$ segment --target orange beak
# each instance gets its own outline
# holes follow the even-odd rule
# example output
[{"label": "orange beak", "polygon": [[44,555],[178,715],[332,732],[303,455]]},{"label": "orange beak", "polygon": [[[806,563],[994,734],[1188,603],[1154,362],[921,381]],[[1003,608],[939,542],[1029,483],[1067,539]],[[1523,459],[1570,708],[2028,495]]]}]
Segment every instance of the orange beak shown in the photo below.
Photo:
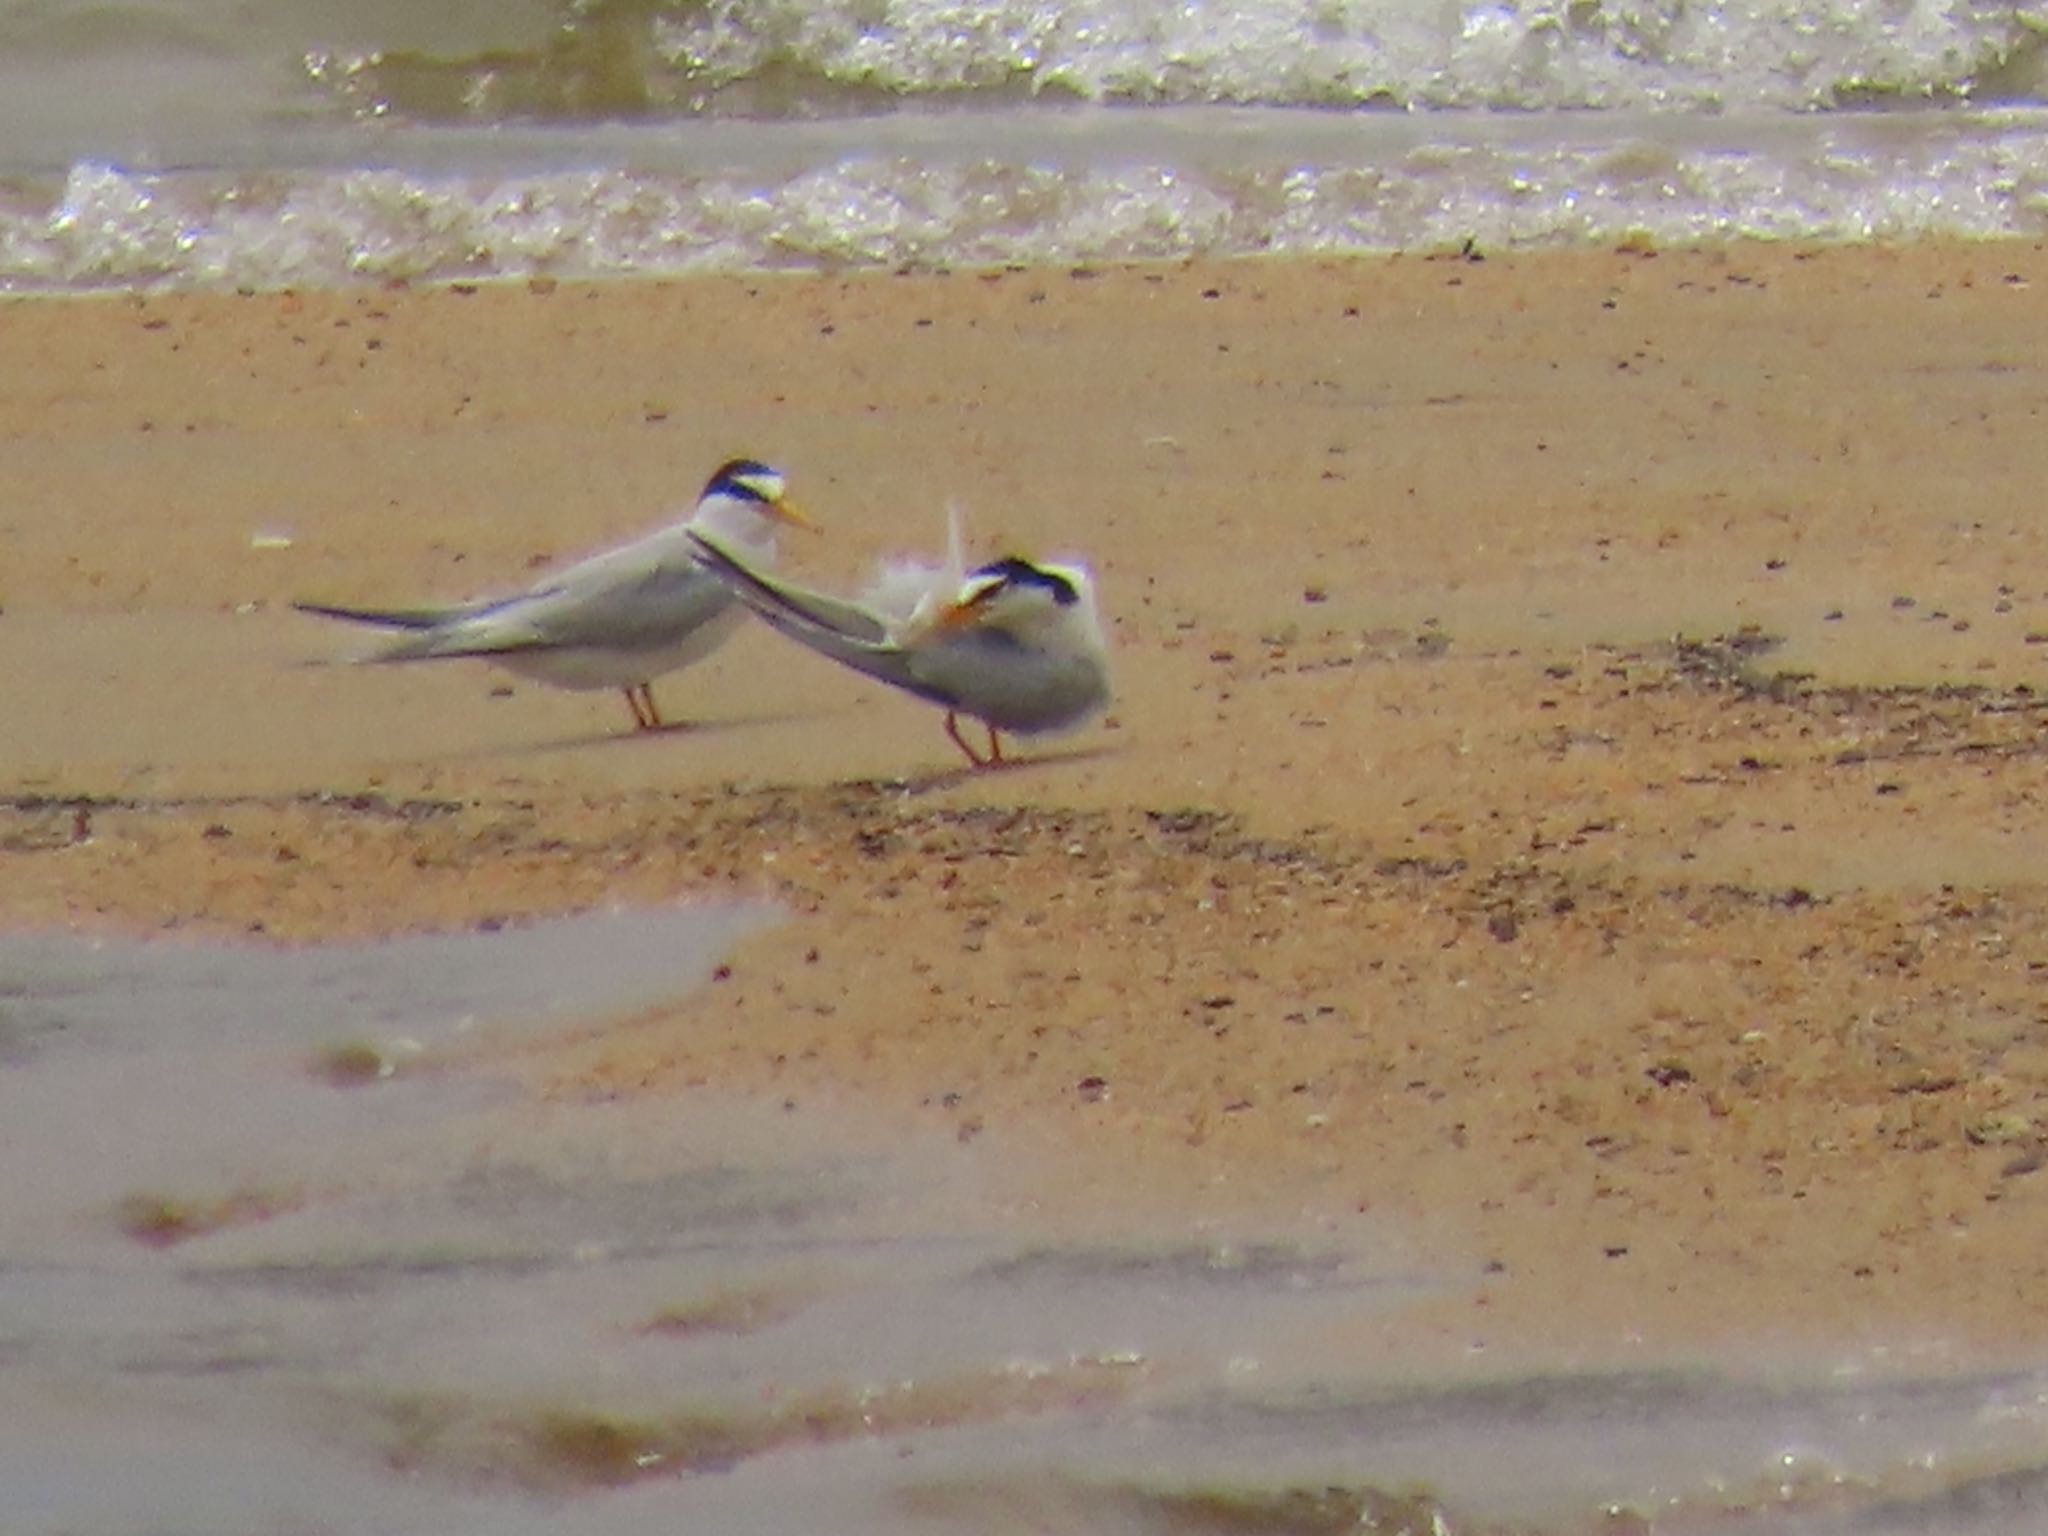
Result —
[{"label": "orange beak", "polygon": [[969,626],[975,622],[982,608],[996,588],[989,585],[965,600],[952,602],[939,612],[933,622],[933,627],[941,631],[955,631]]},{"label": "orange beak", "polygon": [[817,524],[798,506],[786,497],[769,504],[773,516],[791,525],[813,533],[821,533]]}]

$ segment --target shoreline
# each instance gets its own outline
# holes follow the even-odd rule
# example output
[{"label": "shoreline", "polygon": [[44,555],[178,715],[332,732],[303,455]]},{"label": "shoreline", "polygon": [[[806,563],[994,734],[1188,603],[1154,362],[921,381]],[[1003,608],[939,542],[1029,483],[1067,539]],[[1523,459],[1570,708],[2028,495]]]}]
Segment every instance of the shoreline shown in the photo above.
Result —
[{"label": "shoreline", "polygon": [[[1495,1270],[1480,1294],[1399,1315],[1446,1350],[1682,1351],[1760,1337],[1874,1344],[1903,1335],[1966,1352],[2035,1345],[2048,1091],[2035,966],[2048,966],[2038,664],[2048,623],[2038,512],[2042,243],[1287,260],[974,274],[867,274],[8,302],[0,340],[8,566],[0,597],[0,716],[0,921],[310,937],[408,930],[702,892],[775,895],[794,915],[736,952],[730,979],[673,1010],[515,1057],[538,1094],[815,1094],[957,1134],[1066,1148],[1050,1207],[1233,1204],[1396,1223],[1427,1252]],[[500,589],[655,523],[736,451],[776,461],[828,537],[784,546],[791,575],[839,589],[887,553],[935,549],[956,496],[978,551],[1085,552],[1101,580],[1119,676],[1112,719],[1000,775],[960,775],[933,712],[801,656],[758,628],[656,691],[699,729],[629,738],[616,697],[555,694],[475,668],[336,668],[351,637],[282,610],[291,597],[407,601]]]}]

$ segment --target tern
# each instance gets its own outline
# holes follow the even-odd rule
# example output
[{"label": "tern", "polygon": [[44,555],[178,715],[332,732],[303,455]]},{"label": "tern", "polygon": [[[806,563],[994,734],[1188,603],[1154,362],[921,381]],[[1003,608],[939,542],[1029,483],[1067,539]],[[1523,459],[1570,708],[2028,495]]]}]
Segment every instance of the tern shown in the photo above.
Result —
[{"label": "tern", "polygon": [[[1005,761],[1000,732],[1030,735],[1075,727],[1106,708],[1111,696],[1107,650],[1090,573],[1080,564],[1040,562],[1011,556],[963,573],[956,518],[947,567],[906,564],[891,567],[858,599],[849,601],[776,580],[710,534],[693,532],[691,538],[707,566],[766,623],[815,652],[944,708],[947,735],[976,769]],[[958,729],[960,715],[976,718],[988,729],[988,750],[978,753]]]},{"label": "tern", "polygon": [[513,596],[451,607],[386,610],[297,602],[299,611],[407,633],[362,660],[383,663],[460,658],[480,659],[555,687],[573,690],[620,689],[639,730],[655,730],[664,724],[650,687],[654,678],[704,659],[729,637],[747,613],[724,582],[702,567],[694,540],[701,534],[742,552],[756,567],[773,565],[778,525],[815,526],[787,496],[782,473],[753,459],[735,459],[721,466],[707,482],[691,516],[635,541],[590,557]]}]

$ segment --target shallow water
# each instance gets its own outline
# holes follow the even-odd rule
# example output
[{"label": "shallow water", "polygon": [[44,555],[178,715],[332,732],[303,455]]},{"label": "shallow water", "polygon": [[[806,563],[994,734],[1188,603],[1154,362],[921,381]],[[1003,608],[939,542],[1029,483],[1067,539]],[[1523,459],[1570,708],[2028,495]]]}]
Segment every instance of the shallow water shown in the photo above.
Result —
[{"label": "shallow water", "polygon": [[735,1105],[692,1095],[646,1102],[536,1102],[505,1070],[524,1038],[591,1027],[659,1001],[686,1011],[721,949],[769,912],[689,906],[431,938],[299,950],[19,935],[0,938],[0,1384],[0,1512],[9,1531],[273,1533],[280,1531],[1311,1531],[1430,1519],[1590,1532],[1617,1506],[1684,1532],[1742,1513],[1742,1529],[1996,1531],[2048,1516],[2048,1374],[1912,1374],[1899,1366],[1529,1375],[1509,1360],[1449,1360],[1435,1379],[1389,1378],[1334,1344],[1366,1319],[1485,1282],[1483,1276],[1418,1270],[1389,1230],[1072,1229],[1017,1204],[1032,1180],[990,1145],[893,1141],[821,1106]]},{"label": "shallow water", "polygon": [[52,0],[0,11],[0,289],[274,286],[534,275],[581,277],[753,268],[1034,263],[1584,243],[2035,235],[2048,227],[2048,36],[2027,7],[1817,0],[1702,6],[1490,0],[1290,0],[1161,6],[1146,0],[888,0],[522,0],[506,5],[234,4],[227,0]]}]

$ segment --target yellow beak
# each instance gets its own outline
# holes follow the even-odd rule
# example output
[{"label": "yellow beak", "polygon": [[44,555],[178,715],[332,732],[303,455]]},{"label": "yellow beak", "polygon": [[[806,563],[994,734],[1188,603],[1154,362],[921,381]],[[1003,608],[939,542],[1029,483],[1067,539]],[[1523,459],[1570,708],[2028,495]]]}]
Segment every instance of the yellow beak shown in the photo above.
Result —
[{"label": "yellow beak", "polygon": [[792,525],[814,533],[822,532],[818,526],[802,509],[789,499],[785,497],[770,504],[773,515]]}]

